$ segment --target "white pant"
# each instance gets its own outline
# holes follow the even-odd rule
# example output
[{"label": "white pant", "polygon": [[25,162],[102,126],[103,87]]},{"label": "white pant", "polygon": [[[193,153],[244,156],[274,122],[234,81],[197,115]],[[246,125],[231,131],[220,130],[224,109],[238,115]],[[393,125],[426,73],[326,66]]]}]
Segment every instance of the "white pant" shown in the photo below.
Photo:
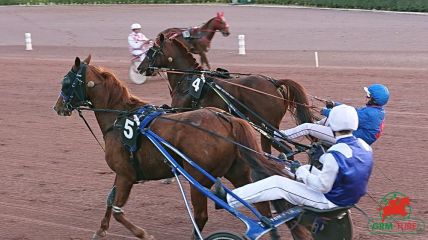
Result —
[{"label": "white pant", "polygon": [[[270,177],[241,187],[234,190],[233,191],[237,196],[250,203],[255,203],[264,201],[268,201],[280,199],[284,199],[294,205],[302,205],[309,206],[320,209],[330,209],[338,206],[326,199],[323,193],[314,190],[310,188],[303,183],[295,181],[285,177],[275,175]],[[242,206],[242,204],[228,194],[227,199],[229,205],[235,208]]]},{"label": "white pant", "polygon": [[144,44],[141,46],[141,49],[135,49],[131,51],[131,54],[135,56],[140,56],[140,61],[143,61],[146,56],[147,51],[153,46],[153,43],[151,42]]},{"label": "white pant", "polygon": [[145,52],[144,52],[140,50],[135,50],[131,52],[133,56],[138,56],[140,61],[143,61],[146,56]]},{"label": "white pant", "polygon": [[280,130],[280,132],[287,136],[289,139],[293,139],[304,136],[309,135],[316,138],[326,142],[331,145],[333,145],[336,141],[334,137],[334,135],[330,127],[322,125],[325,121],[324,119],[317,123],[306,123],[302,124],[290,129],[284,130]]}]

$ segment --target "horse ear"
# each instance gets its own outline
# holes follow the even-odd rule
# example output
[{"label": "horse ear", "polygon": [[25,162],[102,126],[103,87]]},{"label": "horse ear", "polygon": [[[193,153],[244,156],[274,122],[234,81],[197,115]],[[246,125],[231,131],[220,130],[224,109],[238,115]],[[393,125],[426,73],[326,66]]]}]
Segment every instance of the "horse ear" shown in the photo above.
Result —
[{"label": "horse ear", "polygon": [[89,64],[91,59],[91,54],[89,54],[87,58],[83,61],[84,63]]},{"label": "horse ear", "polygon": [[75,70],[80,68],[80,65],[81,61],[79,57],[76,57],[75,62],[73,68]]},{"label": "horse ear", "polygon": [[164,34],[161,33],[159,36],[159,40],[161,44],[164,42],[165,38]]}]

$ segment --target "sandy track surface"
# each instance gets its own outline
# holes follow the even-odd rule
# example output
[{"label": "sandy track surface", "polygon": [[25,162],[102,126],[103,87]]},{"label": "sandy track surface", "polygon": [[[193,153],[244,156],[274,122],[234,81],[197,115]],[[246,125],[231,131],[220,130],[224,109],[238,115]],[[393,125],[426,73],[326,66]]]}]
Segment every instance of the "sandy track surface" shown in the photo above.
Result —
[{"label": "sandy track surface", "polygon": [[[234,72],[266,74],[273,77],[294,79],[304,85],[310,95],[336,100],[357,106],[364,104],[363,87],[375,82],[386,84],[390,89],[392,97],[387,107],[385,135],[373,145],[376,163],[370,183],[369,196],[363,198],[360,205],[371,217],[378,217],[376,202],[389,192],[396,191],[403,192],[412,199],[413,216],[426,220],[428,215],[426,200],[428,196],[425,184],[427,180],[426,149],[428,129],[427,84],[426,77],[428,73],[427,16],[387,13],[355,12],[329,10],[243,7],[222,5],[200,6],[111,5],[104,6],[0,7],[0,22],[5,23],[0,26],[0,95],[1,107],[0,150],[2,185],[0,197],[1,214],[0,239],[89,239],[97,228],[104,213],[106,196],[113,182],[114,175],[105,163],[102,151],[76,114],[69,118],[58,117],[50,108],[57,98],[62,78],[70,68],[75,56],[86,57],[90,52],[93,56],[92,64],[106,67],[127,83],[133,93],[157,105],[171,103],[166,82],[159,78],[142,85],[133,85],[127,78],[128,58],[126,39],[129,24],[140,20],[146,33],[152,37],[166,27],[196,25],[214,16],[216,11],[224,11],[233,34],[227,38],[216,35],[208,56],[214,67],[225,67]],[[159,239],[190,239],[191,226],[176,185],[163,185],[159,182],[149,182],[134,188],[125,210],[130,220],[147,229]],[[206,233],[221,229],[243,230],[241,223],[224,212],[211,208]],[[375,236],[368,232],[366,219],[355,210],[354,217],[356,229],[355,239],[409,239],[409,236]],[[113,219],[107,239],[132,239],[131,234]],[[247,56],[237,56],[237,34],[245,34],[247,38]],[[24,32],[32,32],[34,51],[24,52]],[[314,68],[314,51],[319,51],[321,68]],[[86,113],[87,118],[100,137],[92,114]],[[289,115],[282,122],[283,127],[294,126]],[[427,235],[412,235],[410,239],[426,239]],[[284,227],[281,231],[286,240],[288,233]]]}]

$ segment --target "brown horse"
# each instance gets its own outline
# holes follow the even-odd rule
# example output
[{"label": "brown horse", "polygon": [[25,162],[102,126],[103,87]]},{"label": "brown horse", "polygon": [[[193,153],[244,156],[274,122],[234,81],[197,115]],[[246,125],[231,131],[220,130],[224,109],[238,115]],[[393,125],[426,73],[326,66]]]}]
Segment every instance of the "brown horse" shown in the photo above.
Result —
[{"label": "brown horse", "polygon": [[216,16],[208,21],[208,22],[199,27],[185,28],[170,28],[163,31],[159,34],[165,34],[169,36],[175,35],[177,40],[178,40],[189,49],[189,51],[195,54],[199,54],[200,56],[201,66],[206,65],[209,70],[210,66],[206,54],[209,50],[211,41],[216,31],[220,31],[224,36],[229,36],[229,26],[226,22],[223,12],[218,12]]},{"label": "brown horse", "polygon": [[[159,152],[147,138],[141,138],[138,142],[139,149],[132,154],[139,164],[133,164],[130,158],[131,154],[121,141],[121,137],[129,130],[126,126],[122,128],[118,127],[118,111],[127,111],[131,112],[147,104],[130,93],[123,83],[111,73],[91,65],[89,56],[83,63],[77,57],[71,70],[65,77],[62,83],[61,94],[54,107],[58,115],[70,116],[73,110],[81,106],[87,106],[94,112],[105,142],[105,158],[108,165],[116,174],[113,188],[108,197],[106,212],[99,229],[94,236],[94,240],[105,236],[108,229],[111,215],[128,229],[137,237],[143,239],[153,239],[145,230],[131,223],[125,216],[122,209],[127,201],[133,184],[141,180],[155,180],[167,178],[173,175],[170,168],[164,161],[165,157]],[[236,188],[251,182],[249,164],[254,165],[255,173],[260,172],[261,178],[276,174],[284,175],[278,166],[256,153],[261,151],[251,126],[243,120],[234,117],[218,109],[212,108],[206,108],[195,111],[173,114],[166,114],[153,120],[148,126],[151,130],[166,140],[215,177],[225,176]],[[207,197],[191,186],[191,197],[195,220],[199,229],[202,230],[208,219],[207,206]],[[211,181],[185,161],[177,161],[200,183],[209,189],[213,184]],[[263,215],[270,215],[269,206],[267,202],[258,204],[258,208]],[[218,137],[218,135],[239,143],[255,150],[255,152],[238,147],[230,142]],[[260,171],[268,171],[268,174]],[[215,132],[217,135],[209,134]]]},{"label": "brown horse", "polygon": [[[253,75],[234,79],[229,79],[213,78],[213,81],[273,126],[278,129],[281,121],[287,110],[295,114],[295,119],[297,124],[309,122],[313,122],[313,116],[308,105],[308,99],[304,88],[299,84],[293,80],[287,79],[276,80],[262,75]],[[201,70],[197,62],[181,42],[173,38],[167,38],[161,34],[157,39],[155,44],[148,52],[148,54],[137,70],[150,76],[153,72],[151,67],[187,70]],[[203,92],[196,105],[194,98],[189,94],[189,90],[192,85],[191,80],[187,78],[188,74],[179,73],[172,71],[167,73],[170,86],[173,107],[181,107],[185,108],[213,106],[227,111],[229,107],[214,91]],[[263,136],[261,142],[263,151],[271,153],[271,140]],[[260,126],[262,124],[260,120],[243,108],[239,109],[254,123]]]}]

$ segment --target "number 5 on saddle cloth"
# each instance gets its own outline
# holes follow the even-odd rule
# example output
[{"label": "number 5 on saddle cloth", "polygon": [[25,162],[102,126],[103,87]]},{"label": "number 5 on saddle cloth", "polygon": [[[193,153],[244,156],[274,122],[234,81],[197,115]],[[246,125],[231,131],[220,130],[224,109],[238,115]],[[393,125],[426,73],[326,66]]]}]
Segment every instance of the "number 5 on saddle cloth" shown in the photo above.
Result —
[{"label": "number 5 on saddle cloth", "polygon": [[135,112],[135,114],[126,116],[118,117],[114,125],[115,128],[123,129],[122,139],[122,143],[130,152],[134,152],[138,150],[137,148],[138,144],[138,140],[140,133],[139,129],[143,128],[149,124],[152,120],[166,112],[161,109],[159,109],[152,105],[146,105]]}]

